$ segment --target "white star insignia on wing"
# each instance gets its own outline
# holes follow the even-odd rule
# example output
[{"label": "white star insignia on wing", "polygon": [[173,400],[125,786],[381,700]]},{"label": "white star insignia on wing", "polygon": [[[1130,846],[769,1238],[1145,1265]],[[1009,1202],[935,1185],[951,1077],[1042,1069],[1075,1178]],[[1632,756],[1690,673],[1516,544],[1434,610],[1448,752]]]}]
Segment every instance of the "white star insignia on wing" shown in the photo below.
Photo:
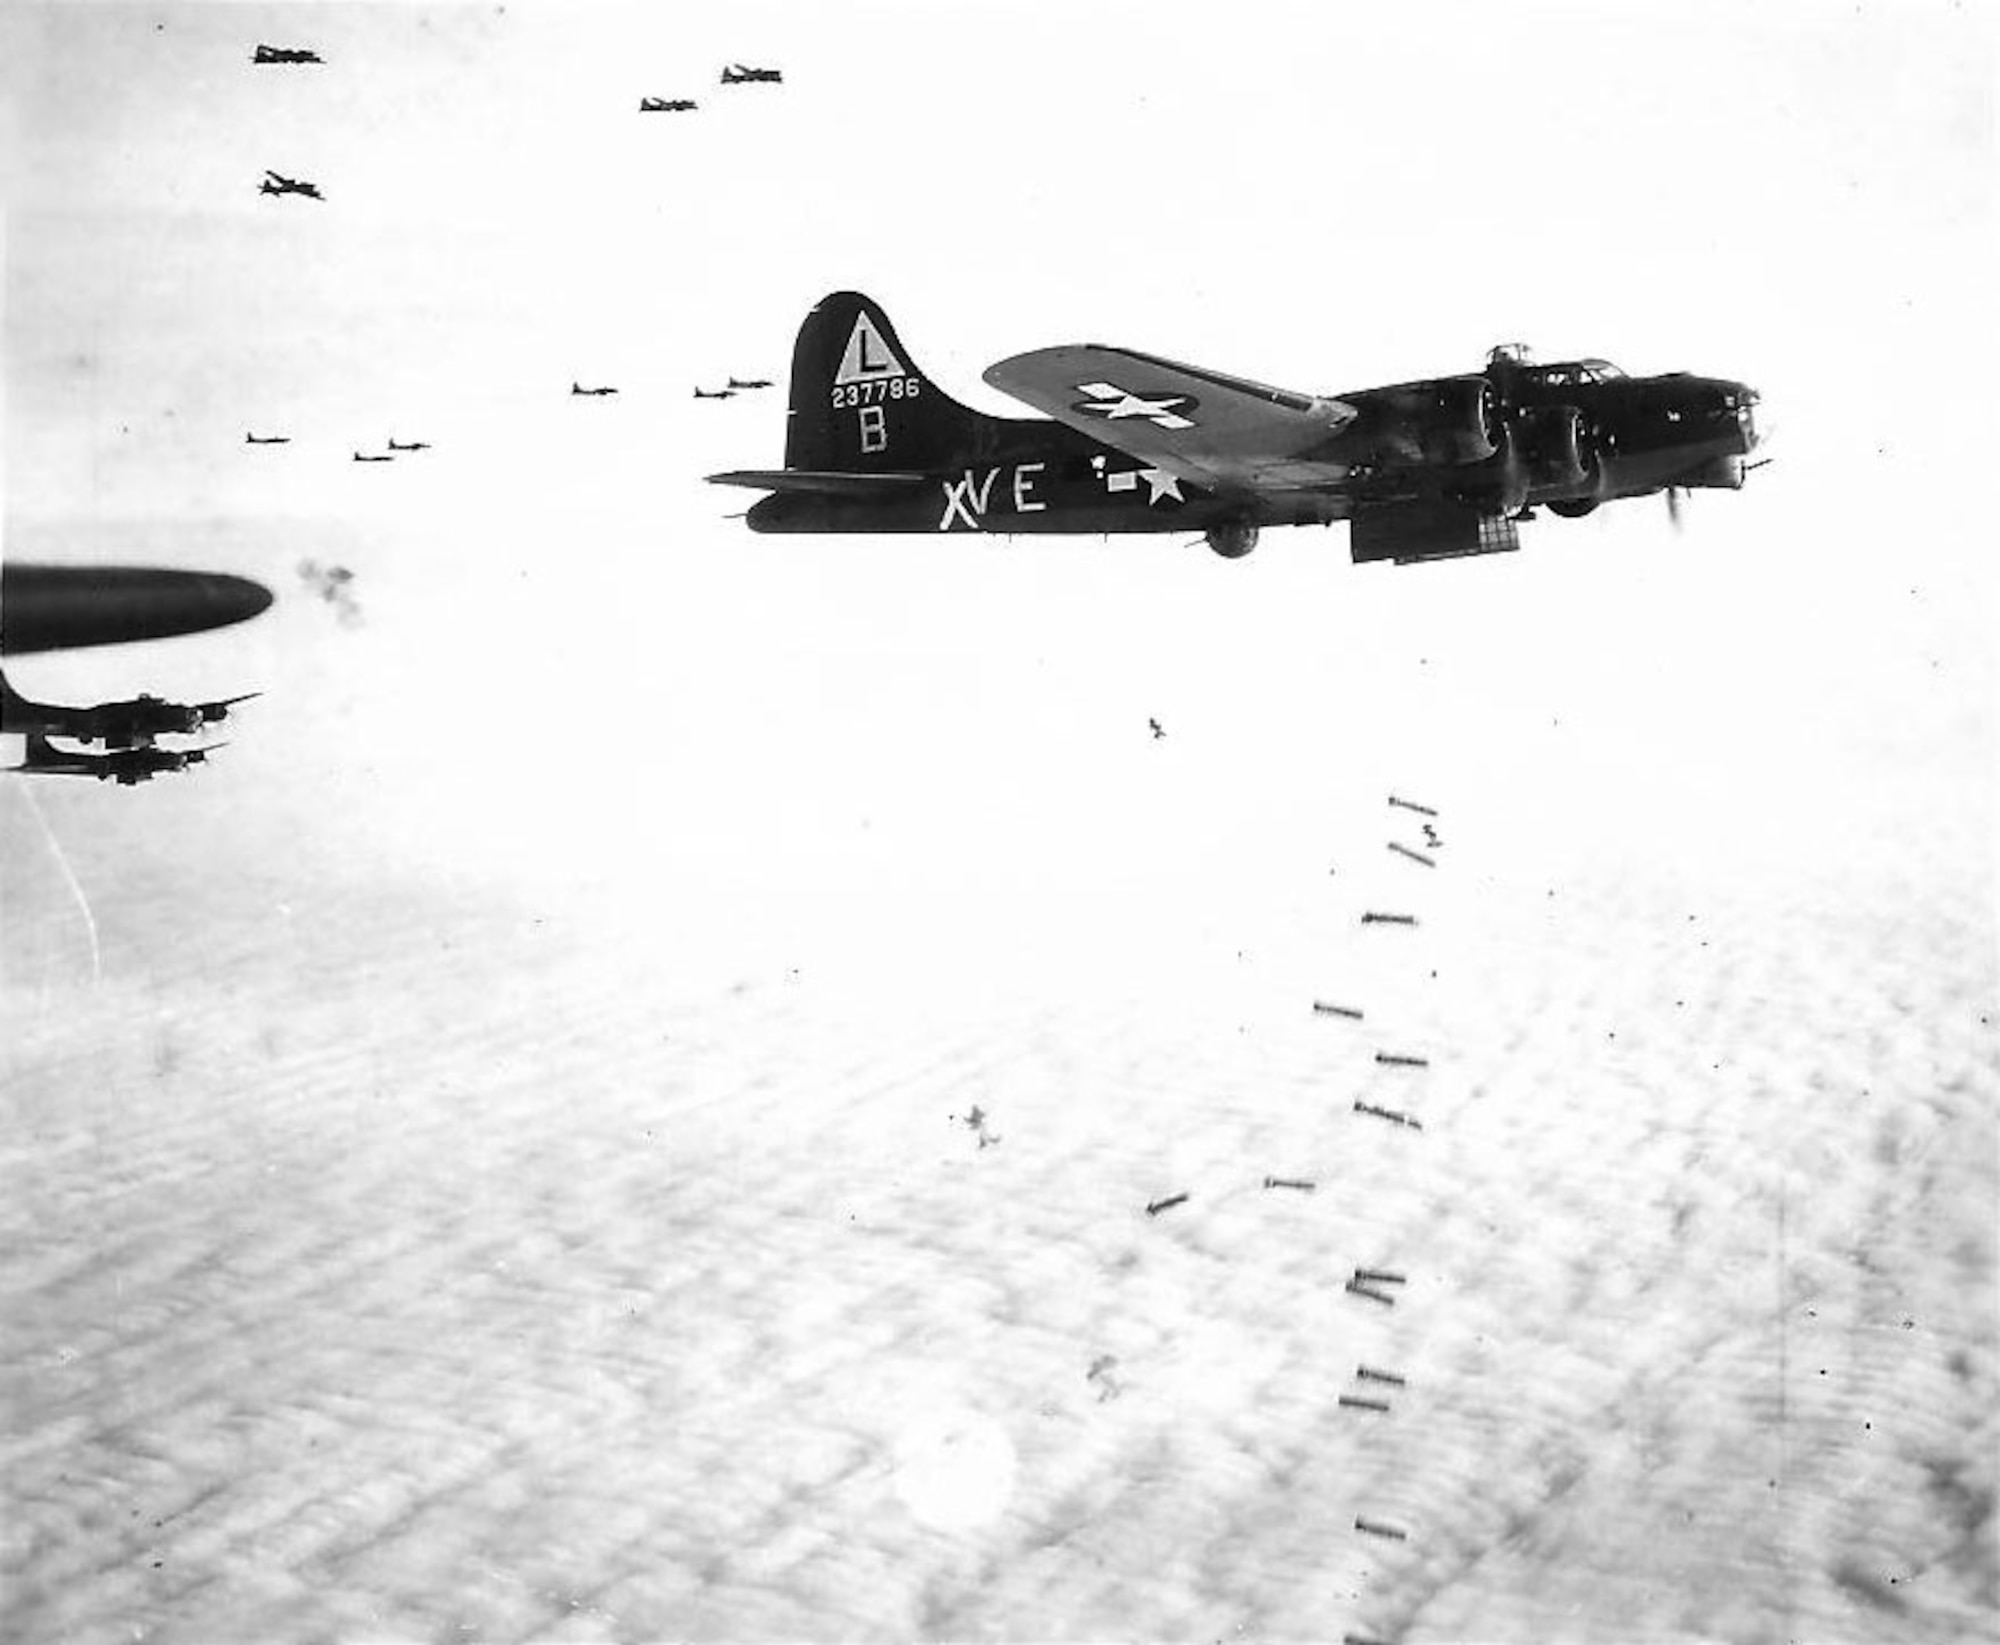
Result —
[{"label": "white star insignia on wing", "polygon": [[1145,399],[1108,382],[1096,382],[1077,385],[1080,392],[1093,396],[1093,401],[1079,408],[1115,420],[1142,416],[1164,429],[1182,429],[1195,426],[1191,419],[1179,415],[1170,408],[1187,403],[1187,396],[1167,396],[1157,401]]}]

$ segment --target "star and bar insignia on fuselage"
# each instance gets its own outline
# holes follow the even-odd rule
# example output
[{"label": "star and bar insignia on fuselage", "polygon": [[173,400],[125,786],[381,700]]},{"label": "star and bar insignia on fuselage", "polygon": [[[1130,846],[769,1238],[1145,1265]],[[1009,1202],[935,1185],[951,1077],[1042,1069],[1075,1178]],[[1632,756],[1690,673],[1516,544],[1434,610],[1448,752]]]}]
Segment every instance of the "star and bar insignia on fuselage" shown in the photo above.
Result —
[{"label": "star and bar insignia on fuselage", "polygon": [[1158,504],[1164,496],[1179,504],[1187,500],[1180,489],[1181,483],[1179,476],[1158,467],[1142,467],[1135,469],[1107,470],[1102,456],[1091,459],[1107,493],[1135,492],[1143,479],[1148,489],[1148,507]]}]

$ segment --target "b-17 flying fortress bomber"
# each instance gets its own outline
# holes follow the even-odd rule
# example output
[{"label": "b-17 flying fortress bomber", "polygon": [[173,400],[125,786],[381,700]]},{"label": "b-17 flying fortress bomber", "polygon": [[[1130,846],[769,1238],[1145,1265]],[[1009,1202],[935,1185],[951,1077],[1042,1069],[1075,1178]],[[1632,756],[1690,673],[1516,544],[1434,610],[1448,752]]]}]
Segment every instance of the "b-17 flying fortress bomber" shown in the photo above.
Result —
[{"label": "b-17 flying fortress bomber", "polygon": [[225,719],[235,705],[261,695],[257,691],[199,704],[172,703],[150,694],[83,707],[40,703],[21,696],[0,672],[0,733],[59,737],[85,743],[100,743],[113,750],[149,746],[160,735],[190,735]]},{"label": "b-17 flying fortress bomber", "polygon": [[745,517],[760,532],[1104,533],[1198,531],[1221,556],[1247,555],[1264,526],[1349,522],[1354,560],[1404,563],[1518,549],[1517,523],[1539,506],[1572,518],[1615,499],[1695,488],[1740,488],[1756,441],[1753,391],[1740,382],[1679,373],[1633,379],[1601,359],[1537,365],[1518,347],[1494,349],[1483,371],[1330,395],[1300,394],[1124,348],[1072,344],[1020,354],[986,370],[984,380],[1046,415],[1002,419],[954,402],[916,368],[880,305],[855,292],[825,297],[801,326],[794,354],[784,468],[710,475],[712,481],[770,491]]},{"label": "b-17 flying fortress bomber", "polygon": [[639,113],[666,112],[671,113],[695,111],[698,106],[694,100],[681,98],[667,99],[644,95],[639,102]]},{"label": "b-17 flying fortress bomber", "polygon": [[323,201],[324,196],[316,184],[286,177],[267,168],[259,187],[259,192],[271,196],[296,195]]},{"label": "b-17 flying fortress bomber", "polygon": [[753,67],[738,63],[725,66],[721,73],[720,82],[725,85],[756,83],[781,83],[783,78],[781,69],[767,67]]},{"label": "b-17 flying fortress bomber", "polygon": [[165,773],[176,773],[205,762],[207,754],[224,745],[218,744],[177,751],[148,746],[128,748],[106,753],[89,753],[56,749],[45,735],[31,733],[26,737],[24,762],[10,769],[27,774],[92,777],[100,781],[114,781],[123,786],[133,786]]}]

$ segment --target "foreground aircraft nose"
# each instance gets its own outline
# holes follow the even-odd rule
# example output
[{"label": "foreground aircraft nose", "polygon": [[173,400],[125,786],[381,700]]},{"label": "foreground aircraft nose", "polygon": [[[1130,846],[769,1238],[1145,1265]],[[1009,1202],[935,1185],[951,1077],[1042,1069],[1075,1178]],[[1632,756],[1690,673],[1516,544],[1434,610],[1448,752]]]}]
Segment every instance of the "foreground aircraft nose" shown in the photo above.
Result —
[{"label": "foreground aircraft nose", "polygon": [[141,567],[10,565],[0,566],[0,653],[13,654],[130,642],[203,631],[243,621],[269,608],[274,595],[259,582],[230,574]]}]

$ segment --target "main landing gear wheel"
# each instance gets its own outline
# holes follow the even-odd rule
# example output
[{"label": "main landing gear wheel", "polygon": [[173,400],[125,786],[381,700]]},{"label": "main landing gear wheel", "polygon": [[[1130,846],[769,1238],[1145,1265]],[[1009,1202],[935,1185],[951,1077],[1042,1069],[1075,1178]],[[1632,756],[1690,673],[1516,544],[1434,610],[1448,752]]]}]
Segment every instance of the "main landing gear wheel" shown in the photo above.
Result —
[{"label": "main landing gear wheel", "polygon": [[1237,523],[1210,527],[1205,533],[1205,542],[1215,553],[1225,558],[1233,559],[1245,556],[1256,546],[1260,529],[1254,524]]}]

